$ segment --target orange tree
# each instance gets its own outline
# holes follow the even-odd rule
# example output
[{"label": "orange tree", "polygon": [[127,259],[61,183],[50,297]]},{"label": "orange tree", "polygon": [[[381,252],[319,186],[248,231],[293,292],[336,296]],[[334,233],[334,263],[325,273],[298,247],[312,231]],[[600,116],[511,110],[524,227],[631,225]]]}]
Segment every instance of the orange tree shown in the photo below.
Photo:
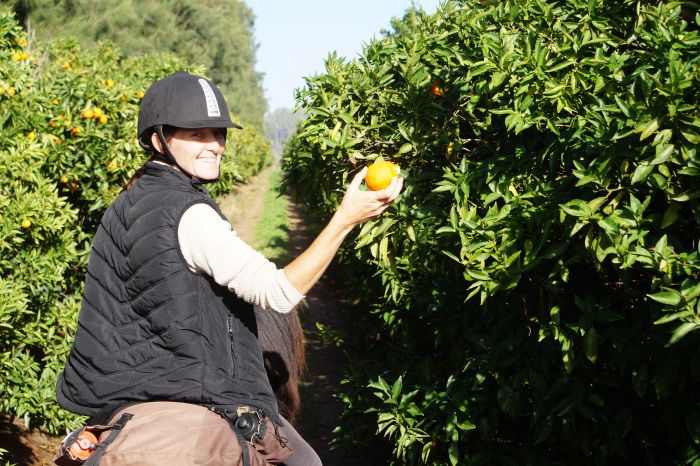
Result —
[{"label": "orange tree", "polygon": [[[22,417],[29,426],[41,426],[55,433],[62,430],[76,418],[60,409],[55,400],[55,380],[64,363],[72,342],[91,237],[103,212],[135,170],[145,162],[146,156],[136,142],[136,119],[141,96],[152,81],[180,69],[202,72],[170,56],[121,57],[110,45],[100,45],[93,51],[82,50],[69,40],[44,44],[29,42],[25,33],[10,14],[0,14],[0,230],[0,393],[0,413]],[[267,143],[256,131],[231,132],[228,149],[236,154],[224,159],[221,181],[211,188],[216,195],[231,191],[234,183],[255,173],[271,156]]]},{"label": "orange tree", "polygon": [[700,460],[700,316],[699,185],[700,19],[694,2],[508,0],[500,2],[464,0],[445,3],[431,16],[413,11],[394,23],[394,30],[366,46],[361,57],[349,62],[330,55],[325,73],[311,78],[296,97],[308,116],[289,145],[284,158],[288,188],[309,205],[329,215],[337,205],[349,175],[379,156],[398,163],[408,174],[402,198],[381,217],[365,225],[341,256],[351,269],[348,291],[360,301],[357,336],[361,347],[348,371],[345,414],[337,441],[365,445],[375,443],[392,464],[523,464],[538,465],[697,464]]}]

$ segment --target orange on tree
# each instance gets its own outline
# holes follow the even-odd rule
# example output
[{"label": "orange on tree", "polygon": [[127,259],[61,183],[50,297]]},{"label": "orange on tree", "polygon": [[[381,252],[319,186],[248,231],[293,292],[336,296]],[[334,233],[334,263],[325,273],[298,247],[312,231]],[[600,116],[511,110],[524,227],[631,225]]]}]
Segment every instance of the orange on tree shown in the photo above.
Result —
[{"label": "orange on tree", "polygon": [[95,112],[91,109],[88,108],[88,109],[83,110],[83,111],[81,114],[83,118],[88,119],[93,119],[91,118],[95,117]]},{"label": "orange on tree", "polygon": [[27,219],[24,219],[21,224],[22,228],[26,229],[30,228],[32,224],[31,220]]},{"label": "orange on tree", "polygon": [[72,135],[77,135],[81,133],[82,131],[83,130],[79,127],[73,127],[70,132],[71,132]]},{"label": "orange on tree", "polygon": [[99,116],[99,122],[102,124],[104,124],[108,122],[108,118],[105,114]]},{"label": "orange on tree", "polygon": [[444,93],[442,89],[438,86],[436,82],[433,81],[432,84],[432,88],[431,93],[434,95],[440,96],[444,96]]},{"label": "orange on tree", "polygon": [[389,161],[377,161],[368,167],[364,180],[368,188],[373,191],[384,189],[391,183],[392,179],[398,175],[399,170],[399,166]]}]

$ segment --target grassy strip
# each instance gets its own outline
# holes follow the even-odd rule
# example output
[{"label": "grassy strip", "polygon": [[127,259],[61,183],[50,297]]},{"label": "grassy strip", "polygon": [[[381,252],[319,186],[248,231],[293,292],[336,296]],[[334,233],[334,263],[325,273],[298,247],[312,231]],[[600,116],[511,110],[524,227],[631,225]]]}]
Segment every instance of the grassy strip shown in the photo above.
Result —
[{"label": "grassy strip", "polygon": [[255,247],[266,257],[280,266],[285,265],[291,259],[287,244],[289,235],[289,222],[287,211],[289,200],[280,194],[281,170],[277,168],[270,173],[269,188],[265,194],[263,212],[255,228]]}]

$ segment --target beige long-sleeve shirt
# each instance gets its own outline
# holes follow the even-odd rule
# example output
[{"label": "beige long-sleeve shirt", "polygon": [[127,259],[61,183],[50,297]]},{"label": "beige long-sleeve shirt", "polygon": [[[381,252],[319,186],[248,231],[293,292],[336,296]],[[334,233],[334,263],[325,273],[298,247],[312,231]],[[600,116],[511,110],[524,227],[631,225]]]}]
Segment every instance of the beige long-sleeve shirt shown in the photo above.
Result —
[{"label": "beige long-sleeve shirt", "polygon": [[276,265],[245,243],[236,233],[228,222],[220,217],[211,206],[204,204],[195,204],[185,211],[178,227],[178,238],[183,257],[190,271],[209,275],[220,285],[225,286],[239,297],[254,305],[282,313],[290,312],[304,297],[287,279],[283,270],[277,269]]}]

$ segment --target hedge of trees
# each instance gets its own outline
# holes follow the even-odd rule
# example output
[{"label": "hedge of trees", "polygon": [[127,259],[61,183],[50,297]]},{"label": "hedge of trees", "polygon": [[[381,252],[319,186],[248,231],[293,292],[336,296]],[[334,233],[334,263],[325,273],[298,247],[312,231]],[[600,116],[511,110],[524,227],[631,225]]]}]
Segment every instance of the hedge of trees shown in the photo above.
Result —
[{"label": "hedge of trees", "polygon": [[[55,378],[65,362],[75,328],[90,241],[102,214],[137,168],[145,162],[147,156],[136,141],[136,127],[139,104],[144,92],[153,81],[180,69],[203,74],[202,69],[173,56],[122,57],[117,49],[105,45],[83,50],[70,40],[58,40],[47,43],[31,41],[12,14],[0,11],[0,214],[0,405],[0,413],[23,418],[27,425],[58,433],[75,424],[76,417],[58,407],[55,396]],[[215,196],[232,190],[234,182],[248,177],[272,159],[269,143],[253,129],[229,132],[227,152],[236,154],[223,159],[221,180],[211,188]]]},{"label": "hedge of trees", "polygon": [[364,227],[342,253],[350,278],[347,293],[361,303],[352,315],[359,349],[349,366],[338,443],[381,452],[388,464],[538,465],[700,464],[700,202],[700,115],[700,19],[695,2],[631,0],[505,0],[501,2],[463,0],[444,3],[434,15],[411,10],[381,39],[367,44],[361,57],[351,62],[331,55],[324,74],[309,78],[297,102],[307,114],[284,156],[288,188],[309,206],[328,215],[336,208],[350,175],[379,156],[396,162],[408,173],[404,193],[394,207]]},{"label": "hedge of trees", "polygon": [[262,75],[255,70],[257,48],[253,36],[254,17],[250,8],[241,0],[212,0],[204,2],[195,0],[161,0],[136,2],[129,0],[8,0],[20,18],[39,39],[47,40],[59,37],[74,38],[84,50],[99,42],[109,41],[117,46],[122,53],[128,55],[156,54],[169,52],[193,64],[204,66],[212,80],[220,86],[233,112],[258,129],[263,129],[263,116],[268,108],[262,86]]}]

